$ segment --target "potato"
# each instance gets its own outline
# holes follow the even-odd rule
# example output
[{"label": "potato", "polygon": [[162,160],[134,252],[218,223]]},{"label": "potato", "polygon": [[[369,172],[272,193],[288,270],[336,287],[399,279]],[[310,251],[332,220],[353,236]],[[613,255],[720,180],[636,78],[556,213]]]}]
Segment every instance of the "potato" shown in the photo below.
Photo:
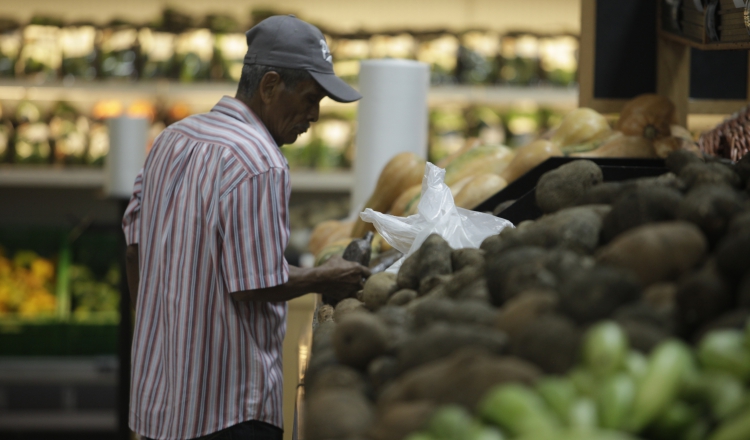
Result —
[{"label": "potato", "polygon": [[631,348],[641,352],[648,355],[657,345],[670,337],[670,335],[660,328],[651,324],[637,321],[624,321],[619,323],[626,334]]},{"label": "potato", "polygon": [[746,308],[742,308],[737,310],[731,310],[706,324],[692,336],[691,341],[696,345],[702,340],[705,335],[713,331],[725,329],[744,330],[748,321],[750,318],[750,311]]},{"label": "potato", "polygon": [[606,244],[622,232],[644,224],[665,221],[674,220],[677,216],[678,208],[683,198],[682,194],[676,190],[669,188],[656,186],[652,187],[635,188],[630,190],[624,191],[613,205],[611,211],[604,217],[602,229],[602,240]]},{"label": "potato", "polygon": [[308,396],[334,389],[350,390],[355,391],[361,394],[365,394],[367,390],[367,386],[361,373],[349,367],[342,365],[331,365],[321,371],[311,379],[305,381],[305,394]]},{"label": "potato", "polygon": [[507,336],[498,330],[482,326],[475,326],[463,324],[448,325],[443,323],[437,323],[425,330],[413,335],[401,345],[397,354],[399,365],[399,371],[403,372],[429,362],[445,357],[462,348],[469,347],[479,347],[496,354],[502,354],[507,346]]},{"label": "potato", "polygon": [[452,250],[449,244],[438,234],[432,234],[424,241],[419,250],[419,258],[417,266],[417,276],[420,281],[420,287],[419,291],[422,292],[422,284],[427,278],[439,275],[448,275],[452,273],[451,254]]},{"label": "potato", "polygon": [[683,150],[678,150],[669,154],[665,160],[665,164],[670,171],[678,175],[679,175],[683,168],[691,164],[700,164],[705,162],[691,152]]},{"label": "potato", "polygon": [[400,440],[404,439],[414,432],[418,431],[426,426],[431,416],[437,408],[435,404],[425,400],[426,401],[404,402],[399,402],[386,408],[380,413],[367,438],[371,440]]},{"label": "potato", "polygon": [[334,315],[333,317],[335,322],[339,322],[345,316],[351,313],[361,311],[366,311],[364,303],[355,298],[347,298],[340,301],[336,306],[334,310]]},{"label": "potato", "polygon": [[304,380],[309,383],[314,382],[319,374],[321,374],[328,369],[339,364],[335,353],[332,346],[316,351],[313,351],[304,374]]},{"label": "potato", "polygon": [[719,243],[716,248],[715,255],[720,271],[731,280],[739,280],[750,272],[750,252],[747,251],[750,249],[750,231],[746,231],[738,234],[730,235],[725,236]]},{"label": "potato", "polygon": [[636,278],[630,273],[621,269],[603,266],[575,270],[560,286],[560,309],[579,324],[587,324],[608,318],[619,306],[638,300],[641,289]]},{"label": "potato", "polygon": [[681,192],[685,192],[688,189],[686,183],[674,173],[670,172],[658,176],[650,177],[644,177],[630,180],[623,182],[625,190],[633,189],[652,188],[656,187],[665,188],[670,188]]},{"label": "potato", "polygon": [[402,264],[397,275],[397,283],[400,288],[405,289],[417,290],[419,287],[419,279],[417,270],[419,262],[419,252],[417,251],[407,257]]},{"label": "potato", "polygon": [[322,321],[324,322],[319,322],[313,333],[311,350],[312,354],[332,347],[332,335],[335,328],[335,323],[331,321]]},{"label": "potato", "polygon": [[360,370],[365,369],[371,360],[385,353],[388,345],[389,335],[388,329],[380,319],[370,313],[351,313],[340,320],[337,324],[332,336],[334,349],[338,360],[343,364]]},{"label": "potato", "polygon": [[645,301],[638,302],[630,303],[622,306],[617,309],[613,316],[614,320],[621,323],[628,322],[638,322],[656,327],[666,333],[671,334],[675,333],[676,329],[675,320],[675,307],[665,308],[658,308],[654,307]]},{"label": "potato", "polygon": [[695,225],[685,222],[676,221],[648,224],[632,229],[621,234],[606,246],[597,251],[597,260],[602,263],[608,264],[630,270],[638,277],[644,287],[657,282],[674,280],[696,266],[704,256],[708,247],[707,239]]},{"label": "potato", "polygon": [[729,223],[726,234],[729,235],[738,235],[744,233],[750,233],[750,209],[744,211],[739,213],[732,217]]},{"label": "potato", "polygon": [[644,301],[651,306],[657,309],[674,309],[676,302],[676,297],[677,285],[674,283],[670,283],[657,283],[653,284],[644,290],[642,296]]},{"label": "potato", "polygon": [[376,357],[368,366],[367,374],[371,387],[376,395],[381,391],[383,387],[396,378],[398,374],[398,362],[395,357],[388,355]]},{"label": "potato", "polygon": [[387,305],[394,305],[399,306],[407,304],[418,296],[418,294],[416,291],[409,289],[401,289],[393,294],[388,300]]},{"label": "potato", "polygon": [[393,406],[399,402],[422,401],[430,401],[439,405],[451,403],[461,405],[471,410],[475,408],[479,401],[489,389],[500,384],[516,382],[532,386],[541,375],[539,369],[529,363],[517,358],[506,356],[497,356],[475,348],[462,348],[447,357],[415,368],[406,372],[393,383],[386,387],[378,399],[378,408],[382,410]]},{"label": "potato", "polygon": [[734,306],[734,295],[727,282],[718,271],[714,262],[709,261],[698,271],[688,275],[678,283],[676,298],[677,317],[682,331],[687,335],[691,334],[704,325],[720,316]]},{"label": "potato", "polygon": [[441,274],[437,275],[429,275],[424,278],[422,278],[418,292],[419,296],[423,296],[427,295],[436,290],[441,286],[446,284],[452,279],[452,275],[448,274]]},{"label": "potato", "polygon": [[622,182],[603,182],[589,188],[577,197],[573,203],[574,206],[592,205],[601,204],[612,204],[626,187]]},{"label": "potato", "polygon": [[694,163],[686,165],[678,174],[681,179],[684,180],[688,188],[693,188],[698,186],[707,184],[718,185],[724,185],[732,187],[739,187],[741,181],[740,176],[735,173],[730,167],[715,162],[709,163]]},{"label": "potato", "polygon": [[375,311],[386,304],[391,294],[395,293],[398,289],[396,278],[396,274],[385,272],[380,272],[369,277],[366,282],[363,289],[363,297],[365,305],[371,310]]},{"label": "potato", "polygon": [[539,180],[536,187],[536,202],[540,209],[547,214],[572,205],[577,198],[588,189],[597,184],[602,182],[603,178],[601,169],[594,162],[587,160],[576,160],[544,174]]},{"label": "potato", "polygon": [[416,331],[420,330],[428,327],[438,322],[461,324],[473,324],[487,326],[492,326],[496,315],[496,310],[487,304],[476,301],[454,301],[449,299],[439,298],[421,302],[416,306],[413,312],[414,319],[413,324]]},{"label": "potato", "polygon": [[[490,296],[484,276],[480,276],[470,283],[464,286],[454,294],[454,299],[464,301],[478,301],[489,304],[490,302]],[[454,277],[455,280],[458,277]]]},{"label": "potato", "polygon": [[586,206],[566,208],[551,214],[545,215],[526,228],[517,230],[515,240],[521,242],[525,245],[549,248],[566,248],[581,253],[590,253],[594,251],[598,244],[604,216],[611,209],[607,205],[590,205]]},{"label": "potato", "polygon": [[512,299],[506,303],[497,315],[495,323],[496,327],[510,336],[511,340],[517,337],[519,333],[527,325],[537,319],[541,316],[552,313],[558,306],[558,300],[557,295],[553,292],[541,290],[531,290]]},{"label": "potato", "polygon": [[328,304],[324,304],[319,307],[316,314],[318,323],[333,321],[334,307]]},{"label": "potato", "polygon": [[489,254],[486,263],[485,276],[492,304],[499,307],[525,290],[541,288],[555,289],[557,282],[557,276],[546,267],[547,252],[543,248],[530,246],[511,249],[497,256]]},{"label": "potato", "polygon": [[749,185],[750,177],[750,154],[745,154],[734,166],[735,173],[737,173],[741,180],[740,187]]},{"label": "potato", "polygon": [[564,374],[576,364],[580,352],[581,338],[580,332],[572,321],[560,315],[543,315],[523,328],[511,344],[511,353],[536,365],[549,374]]},{"label": "potato", "polygon": [[455,298],[459,296],[469,286],[478,281],[483,281],[484,271],[483,265],[478,265],[474,266],[467,266],[460,270],[453,273],[450,277],[446,278],[446,282],[441,284],[438,288],[441,292],[435,296]]},{"label": "potato", "polygon": [[485,250],[474,248],[462,248],[452,250],[451,257],[452,271],[455,272],[459,271],[469,266],[476,267],[482,269],[484,266]]},{"label": "potato", "polygon": [[711,244],[715,244],[726,233],[731,218],[743,210],[743,198],[729,187],[722,185],[713,185],[705,184],[691,190],[679,205],[678,218],[696,224],[703,232]]},{"label": "potato", "polygon": [[374,418],[374,410],[369,402],[362,394],[347,390],[335,389],[317,393],[306,400],[304,431],[304,439],[309,440],[322,440],[363,438],[373,424]]}]

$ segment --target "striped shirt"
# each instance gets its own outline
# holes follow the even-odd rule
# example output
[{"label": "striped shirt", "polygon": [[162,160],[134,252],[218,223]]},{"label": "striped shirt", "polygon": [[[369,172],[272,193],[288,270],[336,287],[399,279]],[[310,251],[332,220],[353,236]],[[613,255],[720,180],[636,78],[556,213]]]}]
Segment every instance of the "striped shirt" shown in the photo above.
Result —
[{"label": "striped shirt", "polygon": [[206,435],[247,420],[256,420],[282,427],[282,344],[286,329],[286,302],[234,302],[230,292],[277,286],[288,281],[288,266],[283,254],[289,238],[288,207],[290,188],[288,164],[262,122],[241,101],[225,96],[209,113],[191,116],[167,128],[158,137],[135,184],[134,192],[122,223],[128,244],[139,244],[140,274],[132,356],[130,427],[139,434],[154,439],[187,439]]}]

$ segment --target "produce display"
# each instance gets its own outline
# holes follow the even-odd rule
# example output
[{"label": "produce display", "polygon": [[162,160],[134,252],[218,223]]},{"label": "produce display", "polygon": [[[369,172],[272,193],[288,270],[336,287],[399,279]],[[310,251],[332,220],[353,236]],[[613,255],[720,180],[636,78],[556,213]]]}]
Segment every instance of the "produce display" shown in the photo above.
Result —
[{"label": "produce display", "polygon": [[[603,182],[601,169],[591,161],[580,158],[542,175],[536,189],[536,200],[544,215],[487,238],[478,249],[452,249],[441,236],[433,234],[393,273],[375,270],[356,297],[317,308],[310,359],[305,373],[304,438],[308,440],[339,438],[432,440],[437,439],[691,439],[736,440],[750,438],[750,253],[750,155],[734,164],[681,149],[666,156],[667,174],[618,182]],[[349,226],[328,223],[329,235]],[[644,121],[642,129],[651,133],[655,121]]]},{"label": "produce display", "polygon": [[53,317],[57,309],[57,302],[55,293],[55,265],[49,260],[41,257],[32,251],[20,251],[11,256],[7,255],[0,247],[0,319],[5,316],[16,315],[23,318]]},{"label": "produce display", "polygon": [[[68,23],[53,17],[36,16],[24,26],[10,18],[0,18],[0,77],[22,78],[43,81],[62,79],[68,81],[102,79],[170,79],[188,83],[199,81],[238,81],[247,47],[244,32],[260,20],[275,12],[253,10],[245,23],[235,17],[219,14],[196,17],[169,7],[150,23],[131,23],[121,20],[115,20],[103,26],[80,22]],[[464,32],[394,30],[376,33],[371,32],[341,33],[331,29],[323,29],[335,61],[334,68],[338,75],[349,81],[356,82],[359,70],[359,60],[371,58],[400,58],[415,59],[431,64],[433,83],[488,84],[500,83],[522,85],[543,83],[561,86],[572,85],[576,79],[578,38],[571,35],[538,35],[531,33],[512,33],[501,35],[496,32],[472,29]]]},{"label": "produce display", "polygon": [[[437,164],[446,170],[445,182],[450,188],[457,207],[471,209],[552,156],[598,157],[664,158],[672,152],[680,150],[701,154],[688,129],[675,124],[675,106],[669,99],[656,95],[642,95],[628,102],[613,129],[606,117],[589,108],[578,108],[564,115],[556,127],[524,145],[512,148],[496,143],[482,142],[482,138],[473,138],[438,159]],[[399,216],[408,216],[416,213],[421,195],[421,180],[425,162],[411,153],[402,153],[392,158],[382,170],[373,192],[363,208]],[[334,234],[313,232],[309,250],[314,256],[327,246],[341,239],[347,229],[352,237],[361,237],[367,230],[374,231],[372,225],[356,218],[352,227],[347,224],[335,230],[340,233]],[[335,221],[319,227],[331,232]]]}]

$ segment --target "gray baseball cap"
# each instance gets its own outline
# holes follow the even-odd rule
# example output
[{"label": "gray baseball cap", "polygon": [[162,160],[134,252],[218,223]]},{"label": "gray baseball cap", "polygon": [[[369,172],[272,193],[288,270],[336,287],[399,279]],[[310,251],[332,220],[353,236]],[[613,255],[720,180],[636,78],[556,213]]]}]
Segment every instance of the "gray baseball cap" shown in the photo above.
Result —
[{"label": "gray baseball cap", "polygon": [[307,71],[332,99],[339,102],[351,102],[361,99],[361,95],[354,89],[335,75],[332,62],[332,57],[324,36],[318,28],[291,15],[270,16],[246,32],[248,50],[244,60],[244,64],[256,64],[282,68],[303,69]]}]

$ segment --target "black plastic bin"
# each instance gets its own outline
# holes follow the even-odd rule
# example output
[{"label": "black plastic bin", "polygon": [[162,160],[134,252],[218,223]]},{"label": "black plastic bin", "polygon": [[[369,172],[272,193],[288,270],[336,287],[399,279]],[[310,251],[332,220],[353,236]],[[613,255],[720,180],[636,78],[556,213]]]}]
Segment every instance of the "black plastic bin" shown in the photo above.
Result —
[{"label": "black plastic bin", "polygon": [[516,225],[525,220],[534,220],[543,214],[536,204],[535,197],[535,188],[540,177],[547,172],[572,161],[585,159],[593,161],[602,169],[604,181],[618,181],[644,177],[651,177],[661,175],[668,172],[663,159],[602,158],[587,158],[553,157],[540,164],[473,209],[480,212],[493,212],[497,206],[510,200],[516,201],[498,215]]}]

